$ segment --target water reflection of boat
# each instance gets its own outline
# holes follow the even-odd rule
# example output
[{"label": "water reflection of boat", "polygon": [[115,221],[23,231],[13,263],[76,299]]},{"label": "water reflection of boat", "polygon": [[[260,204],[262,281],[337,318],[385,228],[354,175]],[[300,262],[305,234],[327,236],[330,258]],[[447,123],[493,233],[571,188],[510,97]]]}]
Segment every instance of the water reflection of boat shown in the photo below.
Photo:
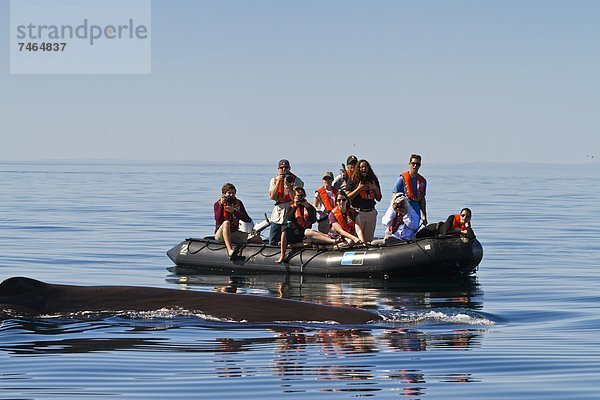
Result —
[{"label": "water reflection of boat", "polygon": [[168,269],[174,273],[167,278],[168,282],[184,286],[192,286],[206,290],[253,294],[340,305],[348,305],[373,309],[427,309],[437,307],[457,307],[475,309],[482,309],[482,294],[475,276],[468,276],[437,278],[358,278],[268,274],[225,274],[221,273],[199,274],[192,268],[173,267]]},{"label": "water reflection of boat", "polygon": [[483,257],[483,248],[477,239],[468,241],[463,238],[447,236],[419,239],[413,242],[379,246],[362,246],[349,249],[334,250],[330,247],[313,248],[313,247],[291,250],[282,265],[274,263],[280,254],[279,247],[262,244],[248,244],[238,247],[236,255],[230,260],[225,245],[210,238],[198,239],[187,239],[170,249],[166,254],[178,266],[194,267],[199,270],[210,271],[315,275],[338,276],[453,276],[473,273]]}]

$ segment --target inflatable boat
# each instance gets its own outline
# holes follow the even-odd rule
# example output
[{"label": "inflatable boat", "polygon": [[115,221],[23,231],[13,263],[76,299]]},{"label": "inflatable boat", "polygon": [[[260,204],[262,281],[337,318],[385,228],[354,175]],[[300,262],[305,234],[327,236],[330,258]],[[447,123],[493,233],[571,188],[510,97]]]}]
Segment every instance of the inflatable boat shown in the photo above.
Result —
[{"label": "inflatable boat", "polygon": [[169,250],[167,254],[177,267],[184,267],[189,269],[230,273],[270,273],[339,276],[454,276],[474,273],[483,257],[483,248],[477,239],[469,240],[460,237],[446,236],[418,239],[412,242],[375,246],[362,246],[334,250],[331,246],[309,247],[288,250],[286,258],[282,264],[274,263],[280,253],[280,248],[266,244],[254,244],[238,245],[234,256],[231,260],[224,244],[216,241],[211,237],[201,239],[191,238],[183,241]]}]

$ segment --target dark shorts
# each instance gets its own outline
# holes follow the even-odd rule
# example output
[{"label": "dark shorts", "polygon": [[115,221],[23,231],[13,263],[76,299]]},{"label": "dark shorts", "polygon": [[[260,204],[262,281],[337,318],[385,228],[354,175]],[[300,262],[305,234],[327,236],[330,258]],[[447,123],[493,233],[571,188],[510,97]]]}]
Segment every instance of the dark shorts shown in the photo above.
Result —
[{"label": "dark shorts", "polygon": [[304,237],[304,230],[300,231],[302,232],[297,232],[297,231],[294,227],[290,226],[289,225],[286,229],[287,242],[290,244],[299,243],[303,241]]}]

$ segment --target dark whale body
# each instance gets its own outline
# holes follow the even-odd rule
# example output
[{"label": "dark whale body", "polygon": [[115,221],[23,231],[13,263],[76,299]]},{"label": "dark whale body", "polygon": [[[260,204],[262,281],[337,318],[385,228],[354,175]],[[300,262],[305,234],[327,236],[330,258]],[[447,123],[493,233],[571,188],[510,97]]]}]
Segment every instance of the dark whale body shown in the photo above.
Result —
[{"label": "dark whale body", "polygon": [[50,284],[24,277],[12,277],[0,283],[0,307],[4,310],[8,309],[24,315],[39,315],[73,313],[85,311],[96,312],[125,311],[150,311],[166,308],[173,308],[202,313],[221,319],[253,322],[332,321],[344,324],[361,324],[382,319],[378,314],[363,309],[323,305],[293,300],[247,295],[191,291],[146,287],[124,286],[82,286]]}]

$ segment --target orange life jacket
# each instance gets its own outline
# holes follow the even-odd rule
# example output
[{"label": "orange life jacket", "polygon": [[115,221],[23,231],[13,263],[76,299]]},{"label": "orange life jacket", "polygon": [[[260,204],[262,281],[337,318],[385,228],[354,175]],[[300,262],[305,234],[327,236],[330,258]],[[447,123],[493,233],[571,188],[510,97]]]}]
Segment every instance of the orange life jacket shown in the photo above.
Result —
[{"label": "orange life jacket", "polygon": [[[234,232],[239,230],[239,217],[234,213],[230,213],[225,209],[225,205],[224,204],[223,211],[223,220],[229,220],[230,222],[231,227],[231,231]],[[240,203],[239,199],[235,199],[235,201],[233,205],[231,205],[235,208],[239,208],[240,207]]]},{"label": "orange life jacket", "polygon": [[[327,189],[323,186],[316,190],[316,191],[319,195],[321,202],[324,206],[326,212],[330,212],[335,207],[335,203],[331,197],[327,194]],[[338,190],[334,188],[333,187],[332,192],[334,199],[337,194]]]},{"label": "orange life jacket", "polygon": [[460,231],[464,231],[467,230],[467,227],[463,224],[461,222],[460,214],[455,214],[454,217],[452,226],[452,230],[456,232]]},{"label": "orange life jacket", "polygon": [[296,221],[298,225],[299,226],[305,229],[310,228],[312,225],[310,218],[310,216],[306,207],[302,206],[298,206],[296,209],[294,216]]},{"label": "orange life jacket", "polygon": [[401,174],[404,182],[406,194],[409,199],[413,201],[418,201],[422,200],[425,194],[425,180],[419,173],[417,176],[416,188],[413,187],[412,183],[412,179],[408,170]]},{"label": "orange life jacket", "polygon": [[[277,202],[280,203],[288,202],[292,200],[291,194],[286,191],[284,182],[285,178],[279,181],[277,189]],[[292,176],[296,179],[296,177],[294,174],[288,173]]]},{"label": "orange life jacket", "polygon": [[341,208],[338,206],[331,210],[335,217],[337,223],[341,226],[343,230],[355,236],[355,221],[354,223],[355,215],[355,211],[353,208],[349,208],[346,213],[342,213]]}]

